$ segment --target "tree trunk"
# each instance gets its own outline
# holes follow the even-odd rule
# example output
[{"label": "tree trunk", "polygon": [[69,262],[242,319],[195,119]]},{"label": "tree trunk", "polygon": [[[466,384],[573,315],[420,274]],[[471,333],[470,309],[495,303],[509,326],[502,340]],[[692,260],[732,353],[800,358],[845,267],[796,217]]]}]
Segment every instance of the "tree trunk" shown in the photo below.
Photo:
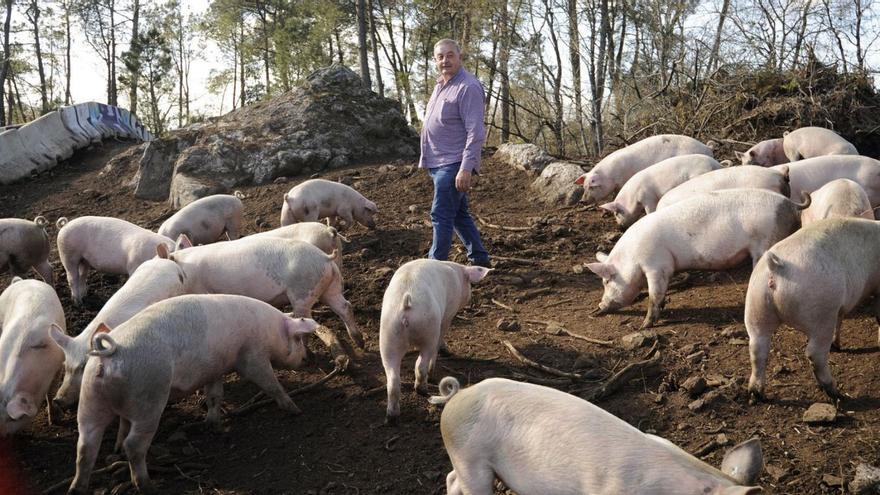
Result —
[{"label": "tree trunk", "polygon": [[[131,37],[131,45],[130,49],[139,65],[140,58],[139,23],[140,0],[133,0],[132,32]],[[136,114],[138,105],[138,92],[139,70],[135,70],[131,75],[131,82],[129,90],[129,109],[132,114]]]},{"label": "tree trunk", "polygon": [[3,37],[3,49],[2,54],[3,58],[0,62],[0,126],[4,126],[8,123],[4,106],[4,88],[10,64],[10,32],[13,0],[6,0],[6,17],[4,22]]},{"label": "tree trunk", "polygon": [[792,70],[794,70],[797,66],[798,61],[806,30],[808,13],[811,6],[812,0],[807,0],[803,8],[803,12],[797,36],[792,59]]},{"label": "tree trunk", "polygon": [[723,2],[719,18],[718,25],[715,37],[707,66],[707,71],[710,72],[716,69],[718,64],[718,56],[723,28],[729,8],[730,0],[723,0]]},{"label": "tree trunk", "polygon": [[368,49],[366,37],[367,35],[367,25],[365,0],[357,0],[356,4],[358,32],[359,58],[361,76],[366,87],[371,89],[372,85],[368,61]]},{"label": "tree trunk", "polygon": [[569,56],[572,73],[572,82],[575,105],[575,114],[577,131],[580,138],[582,152],[586,152],[587,148],[587,139],[583,124],[583,117],[581,71],[579,28],[577,10],[577,0],[568,0],[567,4],[568,10],[569,46]]},{"label": "tree trunk", "polygon": [[116,28],[115,15],[115,0],[109,1],[110,17],[110,24],[109,62],[109,67],[110,71],[108,93],[108,105],[118,106],[117,72],[116,71],[116,43],[115,32]]},{"label": "tree trunk", "polygon": [[375,23],[376,20],[373,0],[368,0],[367,4],[368,10],[369,28],[370,32],[373,61],[377,85],[379,95],[384,97],[384,86],[381,73],[381,68],[379,63],[379,59],[377,43],[377,35]]},{"label": "tree trunk", "polygon": [[40,40],[39,24],[41,11],[39,6],[36,0],[32,0],[27,12],[29,20],[31,21],[34,38],[34,48],[37,65],[37,69],[40,83],[39,89],[41,100],[41,114],[45,114],[49,109],[49,101]]},{"label": "tree trunk", "polygon": [[562,57],[560,52],[558,39],[556,35],[555,14],[554,14],[549,0],[544,0],[545,10],[545,15],[549,28],[549,35],[556,62],[556,68],[553,77],[552,87],[553,93],[554,119],[552,130],[556,144],[556,150],[559,156],[565,156],[565,143],[563,138],[564,116],[564,111],[561,94],[562,78]]},{"label": "tree trunk", "polygon": [[70,92],[71,78],[71,31],[70,12],[71,8],[70,0],[66,0],[62,6],[64,10],[65,42],[65,105],[70,105],[72,101],[71,90]]},{"label": "tree trunk", "polygon": [[499,57],[500,93],[501,115],[501,143],[507,143],[510,139],[510,88],[508,66],[512,33],[512,29],[509,22],[508,2],[506,0],[502,2],[501,23],[501,45]]},{"label": "tree trunk", "polygon": [[246,66],[243,53],[244,47],[244,21],[240,19],[239,28],[239,43],[240,77],[240,107],[243,108],[246,104],[246,77],[245,70]]}]

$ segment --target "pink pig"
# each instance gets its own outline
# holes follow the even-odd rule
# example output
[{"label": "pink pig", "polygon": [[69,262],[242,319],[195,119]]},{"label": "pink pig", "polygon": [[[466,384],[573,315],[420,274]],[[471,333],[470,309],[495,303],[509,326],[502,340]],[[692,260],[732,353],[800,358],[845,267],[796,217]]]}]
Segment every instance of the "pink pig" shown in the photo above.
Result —
[{"label": "pink pig", "polygon": [[784,134],[783,143],[785,154],[790,162],[826,155],[858,155],[857,148],[832,130],[819,127],[804,127]]},{"label": "pink pig", "polygon": [[785,152],[782,138],[761,141],[752,147],[744,153],[735,150],[736,157],[741,160],[741,165],[754,165],[766,167],[787,163],[790,161]]}]

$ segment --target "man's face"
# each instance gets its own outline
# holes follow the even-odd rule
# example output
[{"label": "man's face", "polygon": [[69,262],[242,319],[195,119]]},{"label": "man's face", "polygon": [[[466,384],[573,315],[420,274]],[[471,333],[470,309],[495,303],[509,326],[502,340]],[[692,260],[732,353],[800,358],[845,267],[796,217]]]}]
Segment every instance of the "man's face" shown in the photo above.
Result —
[{"label": "man's face", "polygon": [[436,47],[434,51],[434,59],[437,66],[438,70],[445,80],[448,80],[454,76],[461,67],[461,59],[460,55],[456,50],[454,46],[450,44],[443,44]]}]

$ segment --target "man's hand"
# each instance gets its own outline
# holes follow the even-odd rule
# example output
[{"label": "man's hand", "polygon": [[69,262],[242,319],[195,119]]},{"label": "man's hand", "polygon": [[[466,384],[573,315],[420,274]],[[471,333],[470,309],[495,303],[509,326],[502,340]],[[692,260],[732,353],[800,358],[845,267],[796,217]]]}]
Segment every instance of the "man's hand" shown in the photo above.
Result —
[{"label": "man's hand", "polygon": [[464,193],[468,192],[471,186],[471,180],[472,176],[471,172],[460,168],[455,180],[456,189],[460,192]]}]

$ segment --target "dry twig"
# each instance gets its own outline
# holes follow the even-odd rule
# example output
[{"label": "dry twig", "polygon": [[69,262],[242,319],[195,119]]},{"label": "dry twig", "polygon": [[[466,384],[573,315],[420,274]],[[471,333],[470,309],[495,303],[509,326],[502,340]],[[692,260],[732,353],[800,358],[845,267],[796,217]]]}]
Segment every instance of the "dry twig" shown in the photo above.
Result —
[{"label": "dry twig", "polygon": [[[92,475],[100,474],[114,471],[120,467],[124,466],[128,466],[128,461],[117,461],[107,466],[93,471],[92,470]],[[51,486],[42,492],[45,495],[49,494],[69,484],[74,478],[71,476]]]},{"label": "dry twig", "polygon": [[[317,387],[325,383],[337,375],[343,372],[344,368],[337,366],[329,373],[316,382],[312,383],[286,393],[290,397],[296,396]],[[226,415],[231,417],[241,415],[273,402],[275,400],[270,398],[259,401],[249,402],[247,404],[231,411]]]},{"label": "dry twig", "polygon": [[595,344],[609,347],[614,345],[613,341],[602,340],[589,337],[569,331],[557,322],[538,320],[525,320],[526,323],[539,324],[543,325],[547,327],[546,332],[555,335],[564,335]]},{"label": "dry twig", "polygon": [[660,360],[660,354],[659,352],[652,358],[647,360],[629,364],[606,381],[607,382],[589,396],[588,400],[593,401],[606,397],[612,394],[622,387],[626,382],[640,374],[649,374],[659,370]]},{"label": "dry twig", "polygon": [[562,371],[536,362],[526,357],[509,342],[510,341],[501,341],[508,349],[513,356],[523,363],[527,365],[553,375],[578,380],[582,379],[582,375]]},{"label": "dry twig", "polygon": [[505,226],[491,223],[478,216],[477,218],[479,222],[486,227],[500,230],[516,232],[521,232],[528,231],[532,230],[532,227],[521,227]]}]

